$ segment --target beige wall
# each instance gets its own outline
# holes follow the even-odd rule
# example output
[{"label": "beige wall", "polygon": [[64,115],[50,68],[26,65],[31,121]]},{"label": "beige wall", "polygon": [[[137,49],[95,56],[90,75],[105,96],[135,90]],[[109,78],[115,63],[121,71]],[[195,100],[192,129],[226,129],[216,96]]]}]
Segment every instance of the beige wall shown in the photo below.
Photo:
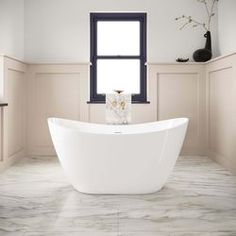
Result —
[{"label": "beige wall", "polygon": [[[48,129],[46,119],[52,116],[98,123],[105,123],[105,104],[87,104],[89,96],[88,92],[89,86],[89,65],[84,64],[66,65],[46,65],[28,65],[27,77],[28,79],[28,117],[27,146],[29,155],[55,155]],[[204,65],[181,65],[171,64],[167,65],[159,64],[150,64],[148,67],[148,99],[151,104],[132,104],[132,123],[140,123],[178,117],[190,117],[190,124],[184,148],[182,153],[195,154],[202,154],[204,134],[203,129],[204,113]]]},{"label": "beige wall", "polygon": [[174,65],[154,65],[150,67],[150,73],[155,79],[155,84],[153,92],[155,94],[155,98],[153,101],[157,110],[157,120],[169,119],[179,117],[188,117],[190,121],[185,142],[183,147],[182,154],[204,154],[204,114],[205,89],[204,70],[204,65],[191,64],[187,65],[176,64]]},{"label": "beige wall", "polygon": [[1,83],[2,87],[1,92],[1,100],[8,102],[8,106],[1,109],[1,146],[0,144],[1,151],[0,170],[5,168],[21,157],[25,155],[25,141],[26,119],[26,82],[25,78],[26,66],[25,64],[16,60],[13,60],[7,57],[1,57],[0,61],[2,70],[1,71]]},{"label": "beige wall", "polygon": [[213,159],[221,164],[236,174],[236,54],[234,54],[209,63],[206,67],[206,77],[207,87],[206,91],[207,97],[206,101],[207,107],[206,113],[207,115],[207,138],[209,150],[208,155]]},{"label": "beige wall", "polygon": [[[151,104],[132,104],[132,119],[134,123],[139,123],[178,117],[190,117],[190,122],[182,154],[191,154],[208,155],[232,171],[236,173],[236,147],[235,143],[236,137],[236,91],[236,53],[204,64],[195,63],[183,64],[148,64],[148,99]],[[27,64],[5,57],[0,59],[1,71],[0,77],[5,86],[0,96],[10,104],[4,111],[4,115],[1,111],[1,134],[0,138],[2,158],[0,166],[6,166],[23,154],[25,147],[28,155],[55,155],[48,129],[46,119],[53,116],[98,123],[103,123],[105,119],[105,104],[88,104],[89,78],[89,64]],[[25,110],[25,95],[27,95],[27,105]],[[27,134],[25,145],[25,130]],[[27,114],[27,122],[24,121]]]},{"label": "beige wall", "polygon": [[57,117],[87,121],[88,119],[87,97],[88,65],[80,65],[29,65],[27,73],[28,97],[28,111],[27,118],[28,116],[27,129],[27,146],[29,155],[53,155],[55,154],[49,133],[46,119],[49,117]]}]

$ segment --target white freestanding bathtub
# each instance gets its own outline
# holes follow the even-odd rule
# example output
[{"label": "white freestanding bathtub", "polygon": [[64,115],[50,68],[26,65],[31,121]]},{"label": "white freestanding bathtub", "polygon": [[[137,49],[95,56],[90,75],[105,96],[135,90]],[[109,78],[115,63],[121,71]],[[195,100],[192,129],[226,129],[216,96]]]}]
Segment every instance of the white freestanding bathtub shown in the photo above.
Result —
[{"label": "white freestanding bathtub", "polygon": [[125,125],[115,125],[95,124],[56,118],[49,118],[48,123],[53,142],[61,164],[68,179],[75,189],[83,193],[100,194],[142,194],[155,192],[159,190],[163,187],[175,164],[180,152],[185,136],[188,124],[188,118],[181,118],[156,122],[139,124]]}]

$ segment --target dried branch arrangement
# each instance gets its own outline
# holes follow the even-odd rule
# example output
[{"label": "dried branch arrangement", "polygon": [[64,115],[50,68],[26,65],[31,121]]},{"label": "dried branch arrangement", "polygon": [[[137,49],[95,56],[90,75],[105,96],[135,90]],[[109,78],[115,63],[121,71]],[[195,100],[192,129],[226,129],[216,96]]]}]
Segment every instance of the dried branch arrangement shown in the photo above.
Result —
[{"label": "dried branch arrangement", "polygon": [[[214,12],[214,8],[216,4],[219,0],[198,0],[196,1],[202,4],[203,4],[207,14],[208,18],[207,17],[207,22],[201,22],[192,18],[192,16],[189,16],[183,15],[174,19],[177,21],[180,20],[184,20],[184,22],[180,29],[181,30],[187,26],[188,25],[192,25],[193,28],[200,26],[204,28],[206,31],[210,31],[210,28],[212,17],[214,17],[215,13]],[[211,2],[208,2],[209,1]]]}]

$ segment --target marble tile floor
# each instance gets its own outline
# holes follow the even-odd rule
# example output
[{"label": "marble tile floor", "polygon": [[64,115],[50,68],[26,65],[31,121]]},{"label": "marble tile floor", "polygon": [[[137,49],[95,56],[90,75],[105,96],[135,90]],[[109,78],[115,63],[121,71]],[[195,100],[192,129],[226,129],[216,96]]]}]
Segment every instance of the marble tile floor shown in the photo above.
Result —
[{"label": "marble tile floor", "polygon": [[192,156],[180,157],[166,186],[159,192],[147,195],[88,195],[77,192],[66,180],[56,157],[44,158],[25,158],[0,175],[0,236],[37,236],[41,235],[52,236],[176,236],[236,236],[236,177],[206,157]]}]

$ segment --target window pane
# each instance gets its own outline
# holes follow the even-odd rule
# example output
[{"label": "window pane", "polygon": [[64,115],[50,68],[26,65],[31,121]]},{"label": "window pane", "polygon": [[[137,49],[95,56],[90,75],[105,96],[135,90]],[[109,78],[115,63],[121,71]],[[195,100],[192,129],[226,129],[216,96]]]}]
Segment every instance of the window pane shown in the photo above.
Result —
[{"label": "window pane", "polygon": [[104,22],[102,21],[98,21],[97,26],[97,54],[100,55],[140,55],[140,21],[108,21]]},{"label": "window pane", "polygon": [[97,60],[97,93],[100,94],[107,93],[111,93],[115,90],[124,90],[125,93],[140,94],[140,61],[136,59],[129,60],[125,59],[114,59],[110,60],[106,59],[102,60]]}]

